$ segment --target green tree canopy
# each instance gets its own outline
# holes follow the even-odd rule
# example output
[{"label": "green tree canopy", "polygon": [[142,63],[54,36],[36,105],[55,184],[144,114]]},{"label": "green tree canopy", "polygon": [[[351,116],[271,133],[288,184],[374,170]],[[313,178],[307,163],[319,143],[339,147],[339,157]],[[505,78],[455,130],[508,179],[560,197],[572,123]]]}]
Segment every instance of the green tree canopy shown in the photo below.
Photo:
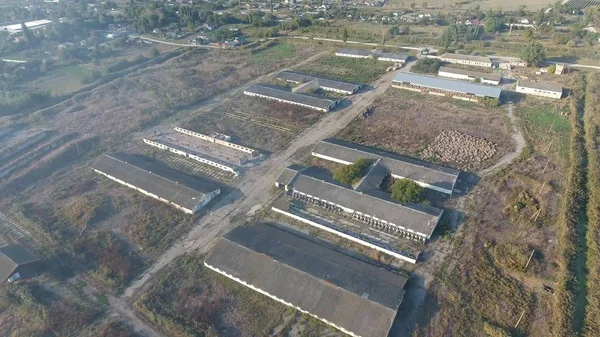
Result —
[{"label": "green tree canopy", "polygon": [[537,42],[531,42],[521,47],[520,56],[527,64],[531,66],[535,66],[539,65],[543,63],[545,59],[545,49],[541,43]]},{"label": "green tree canopy", "polygon": [[392,199],[398,202],[403,203],[417,203],[423,201],[423,187],[422,187],[413,181],[408,179],[400,179],[396,180],[392,186]]},{"label": "green tree canopy", "polygon": [[495,17],[490,17],[485,20],[485,29],[487,32],[494,33],[498,32],[502,29],[503,25],[503,22],[499,19]]},{"label": "green tree canopy", "polygon": [[354,164],[343,166],[338,168],[334,171],[333,178],[338,181],[345,184],[351,184],[357,181],[366,174],[368,169],[371,164],[367,159],[362,158],[357,160]]}]

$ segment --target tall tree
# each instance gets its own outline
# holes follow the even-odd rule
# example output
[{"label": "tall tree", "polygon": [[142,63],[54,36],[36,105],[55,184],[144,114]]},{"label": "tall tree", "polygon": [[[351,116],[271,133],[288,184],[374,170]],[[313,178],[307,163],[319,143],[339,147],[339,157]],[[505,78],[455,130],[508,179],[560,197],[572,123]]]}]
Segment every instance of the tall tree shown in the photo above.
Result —
[{"label": "tall tree", "polygon": [[22,33],[24,37],[25,40],[29,46],[33,46],[35,43],[35,37],[33,34],[27,27],[24,23],[25,22],[21,22]]},{"label": "tall tree", "polygon": [[344,27],[342,39],[344,43],[347,42],[348,37],[349,35],[346,27]]},{"label": "tall tree", "polygon": [[523,46],[520,51],[520,56],[528,65],[533,66],[541,65],[545,60],[545,49],[541,43],[537,42],[530,42]]}]

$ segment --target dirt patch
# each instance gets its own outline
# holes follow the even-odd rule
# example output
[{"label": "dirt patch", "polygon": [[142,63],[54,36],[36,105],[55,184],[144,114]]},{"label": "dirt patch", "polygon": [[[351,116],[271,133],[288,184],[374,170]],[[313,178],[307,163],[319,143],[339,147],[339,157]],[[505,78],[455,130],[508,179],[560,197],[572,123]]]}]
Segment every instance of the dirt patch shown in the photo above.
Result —
[{"label": "dirt patch", "polygon": [[[513,150],[514,145],[509,132],[509,126],[501,108],[486,108],[475,103],[471,103],[430,96],[425,97],[417,93],[390,88],[374,102],[372,115],[367,118],[357,118],[336,137],[370,146],[377,147],[402,154],[431,159],[431,154],[424,151],[431,144],[435,144],[436,138],[446,130],[450,130],[473,137],[472,139],[484,139],[490,143],[496,144],[496,151],[490,159],[467,165],[470,169],[475,170],[491,165],[496,159]],[[443,159],[456,159],[456,158],[439,158],[440,163],[452,166],[456,165],[460,167],[464,164]]]}]

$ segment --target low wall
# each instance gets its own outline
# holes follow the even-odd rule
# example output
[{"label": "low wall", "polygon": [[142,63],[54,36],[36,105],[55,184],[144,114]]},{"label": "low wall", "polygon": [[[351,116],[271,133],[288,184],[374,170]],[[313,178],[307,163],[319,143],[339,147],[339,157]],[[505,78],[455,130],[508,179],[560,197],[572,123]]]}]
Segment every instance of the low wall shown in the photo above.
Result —
[{"label": "low wall", "polygon": [[174,130],[181,133],[185,134],[205,140],[214,143],[224,146],[243,152],[250,154],[252,159],[257,157],[261,154],[256,150],[246,147],[233,143],[223,140],[217,139],[213,137],[189,130],[179,127],[175,127]]}]

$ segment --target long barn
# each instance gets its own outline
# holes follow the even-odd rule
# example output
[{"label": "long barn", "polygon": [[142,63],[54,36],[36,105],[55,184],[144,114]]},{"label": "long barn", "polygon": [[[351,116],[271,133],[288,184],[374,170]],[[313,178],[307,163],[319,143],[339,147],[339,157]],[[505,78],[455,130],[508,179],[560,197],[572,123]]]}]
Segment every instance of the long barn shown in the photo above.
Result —
[{"label": "long barn", "polygon": [[499,88],[478,84],[452,80],[448,79],[402,72],[398,72],[395,77],[392,83],[392,87],[441,96],[447,96],[458,99],[477,102],[483,99],[492,99],[499,100],[502,90]]},{"label": "long barn", "polygon": [[204,261],[206,267],[277,301],[314,317],[353,337],[387,337],[404,295],[403,288],[408,278],[383,269],[375,265],[367,257],[359,258],[342,248],[336,247],[326,242],[276,224],[257,224],[250,227],[238,227],[220,239]]}]

